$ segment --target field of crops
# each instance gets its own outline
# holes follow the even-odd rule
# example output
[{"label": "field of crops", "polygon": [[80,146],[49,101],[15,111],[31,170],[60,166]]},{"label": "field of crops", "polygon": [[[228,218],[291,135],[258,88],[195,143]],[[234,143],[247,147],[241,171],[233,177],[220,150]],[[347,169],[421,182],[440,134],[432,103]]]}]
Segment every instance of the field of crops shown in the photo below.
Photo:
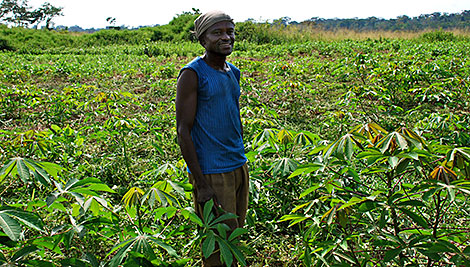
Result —
[{"label": "field of crops", "polygon": [[216,242],[226,261],[236,258],[243,266],[470,266],[470,40],[464,38],[442,41],[429,38],[340,40],[258,45],[244,41],[237,42],[229,61],[241,68],[241,109],[245,143],[251,176],[250,203],[246,227],[228,237],[221,222],[209,214],[200,220],[193,211],[185,167],[176,140],[175,106],[176,79],[179,69],[204,51],[199,44],[187,42],[157,42],[144,45],[116,45],[89,47],[61,47],[36,51],[0,52],[0,263],[29,266],[201,266],[201,250],[208,255]]}]

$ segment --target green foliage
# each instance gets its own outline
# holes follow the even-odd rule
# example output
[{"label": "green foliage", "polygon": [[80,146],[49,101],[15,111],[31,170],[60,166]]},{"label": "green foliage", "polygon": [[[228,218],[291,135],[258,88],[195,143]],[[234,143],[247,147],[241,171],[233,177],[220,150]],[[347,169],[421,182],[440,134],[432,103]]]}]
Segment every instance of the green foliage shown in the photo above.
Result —
[{"label": "green foliage", "polygon": [[166,25],[158,26],[152,29],[153,34],[151,38],[152,41],[196,41],[194,36],[190,32],[194,30],[194,20],[201,14],[199,10],[193,8],[193,10],[189,12],[184,12],[181,14],[179,14],[175,17]]},{"label": "green foliage", "polygon": [[44,225],[39,216],[35,214],[28,212],[9,207],[0,207],[0,226],[3,231],[11,240],[16,241],[21,238],[22,231],[20,223],[22,223],[30,227],[39,231],[44,231]]},{"label": "green foliage", "polygon": [[3,44],[2,50],[17,51],[21,53],[34,54],[39,54],[44,52],[45,50],[56,47],[75,47],[80,45],[79,36],[74,36],[66,33],[44,30],[39,30],[27,29],[19,27],[8,27],[5,25],[0,25],[0,39]]},{"label": "green foliage", "polygon": [[456,36],[451,32],[445,32],[441,30],[439,31],[428,32],[423,34],[422,34],[421,38],[427,41],[434,42],[450,41],[454,41],[456,38]]},{"label": "green foliage", "polygon": [[234,259],[242,266],[246,266],[245,256],[238,246],[238,237],[247,232],[247,230],[242,228],[237,228],[232,231],[223,221],[237,219],[236,215],[229,213],[223,213],[219,216],[215,216],[220,212],[213,212],[215,208],[214,204],[212,199],[204,204],[202,221],[198,222],[202,229],[199,238],[204,241],[202,243],[202,250],[203,256],[207,258],[215,252],[216,244],[219,250],[220,258],[221,262],[228,266],[232,266]]},{"label": "green foliage", "polygon": [[[16,51],[0,52],[0,162],[0,199],[3,222],[0,227],[0,263],[30,266],[51,265],[99,266],[98,262],[126,266],[200,266],[202,256],[219,250],[226,264],[234,259],[249,266],[378,265],[468,265],[468,181],[470,172],[469,99],[468,78],[470,74],[468,40],[457,38],[443,42],[430,42],[423,39],[313,40],[302,39],[285,26],[245,22],[238,27],[238,41],[229,60],[242,70],[240,107],[250,174],[250,203],[245,230],[239,229],[230,234],[223,223],[209,212],[200,219],[192,208],[186,169],[176,142],[174,107],[176,79],[180,68],[204,50],[198,43],[186,41],[151,42],[153,28],[128,31],[105,31],[95,35],[1,27],[2,36]],[[175,25],[188,28],[194,14],[185,14]]]},{"label": "green foliage", "polygon": [[0,50],[3,51],[13,51],[14,49],[10,44],[9,40],[4,38],[5,37],[0,37]]},{"label": "green foliage", "polygon": [[[290,221],[290,226],[301,224],[304,229],[303,238],[306,249],[303,256],[305,265],[323,262],[360,265],[372,261],[382,266],[393,263],[399,265],[415,264],[422,265],[427,263],[440,262],[443,256],[451,256],[457,253],[451,260],[454,264],[461,264],[470,260],[463,252],[466,245],[466,236],[457,227],[461,225],[459,216],[465,216],[468,205],[466,200],[470,191],[467,171],[470,161],[466,155],[466,148],[460,148],[462,159],[460,167],[454,165],[450,168],[446,167],[445,154],[452,154],[455,149],[447,148],[452,150],[439,152],[417,133],[406,128],[387,133],[378,124],[369,124],[358,127],[323,149],[322,162],[326,162],[325,168],[312,168],[310,163],[305,165],[302,172],[293,173],[290,177],[315,175],[309,177],[315,184],[300,195],[303,203],[293,208],[290,215],[285,215],[280,221]],[[454,205],[463,209],[449,213],[449,207]],[[315,176],[325,175],[325,179],[318,181]],[[452,236],[452,243],[447,237]]]},{"label": "green foliage", "polygon": [[95,46],[120,45],[128,45],[143,44],[148,43],[151,39],[150,33],[146,30],[137,30],[133,31],[129,30],[102,30],[89,34],[81,36],[80,43],[84,46]]}]

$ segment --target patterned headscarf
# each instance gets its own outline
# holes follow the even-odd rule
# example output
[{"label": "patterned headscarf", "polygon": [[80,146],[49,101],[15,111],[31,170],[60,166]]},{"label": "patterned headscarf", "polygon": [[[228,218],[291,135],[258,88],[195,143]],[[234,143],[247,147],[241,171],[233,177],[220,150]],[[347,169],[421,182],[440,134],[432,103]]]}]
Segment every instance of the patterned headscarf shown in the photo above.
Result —
[{"label": "patterned headscarf", "polygon": [[200,16],[194,21],[195,29],[194,34],[195,32],[196,38],[198,38],[199,39],[202,34],[209,28],[215,24],[222,21],[229,21],[233,23],[233,19],[228,15],[221,11],[210,11]]}]

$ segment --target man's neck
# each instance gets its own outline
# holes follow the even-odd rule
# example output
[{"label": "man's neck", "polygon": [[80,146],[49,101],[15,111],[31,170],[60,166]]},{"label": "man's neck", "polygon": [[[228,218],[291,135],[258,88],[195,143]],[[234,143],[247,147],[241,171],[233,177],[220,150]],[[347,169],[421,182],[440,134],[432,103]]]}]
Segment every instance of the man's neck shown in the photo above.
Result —
[{"label": "man's neck", "polygon": [[202,58],[208,65],[217,70],[225,71],[226,69],[226,56],[222,55],[212,54],[206,52],[202,57]]}]

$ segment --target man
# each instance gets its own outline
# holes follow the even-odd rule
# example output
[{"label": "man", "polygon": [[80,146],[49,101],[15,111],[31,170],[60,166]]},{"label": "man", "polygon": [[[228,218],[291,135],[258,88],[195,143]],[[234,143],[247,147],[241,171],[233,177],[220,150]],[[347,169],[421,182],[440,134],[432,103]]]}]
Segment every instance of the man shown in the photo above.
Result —
[{"label": "man", "polygon": [[[182,68],[178,77],[176,101],[176,113],[178,140],[183,157],[188,167],[190,181],[193,185],[193,197],[196,207],[196,211],[202,218],[202,211],[205,202],[213,199],[215,204],[228,212],[238,215],[238,219],[231,220],[225,222],[233,229],[243,226],[245,220],[248,203],[248,177],[247,160],[244,154],[243,138],[239,107],[240,88],[239,84],[240,72],[235,66],[230,63],[226,62],[226,57],[232,53],[235,37],[234,24],[229,15],[219,11],[213,11],[202,15],[195,20],[195,34],[201,44],[205,49],[205,53]],[[219,260],[219,255],[215,254],[204,260],[205,266],[222,266]]]}]

